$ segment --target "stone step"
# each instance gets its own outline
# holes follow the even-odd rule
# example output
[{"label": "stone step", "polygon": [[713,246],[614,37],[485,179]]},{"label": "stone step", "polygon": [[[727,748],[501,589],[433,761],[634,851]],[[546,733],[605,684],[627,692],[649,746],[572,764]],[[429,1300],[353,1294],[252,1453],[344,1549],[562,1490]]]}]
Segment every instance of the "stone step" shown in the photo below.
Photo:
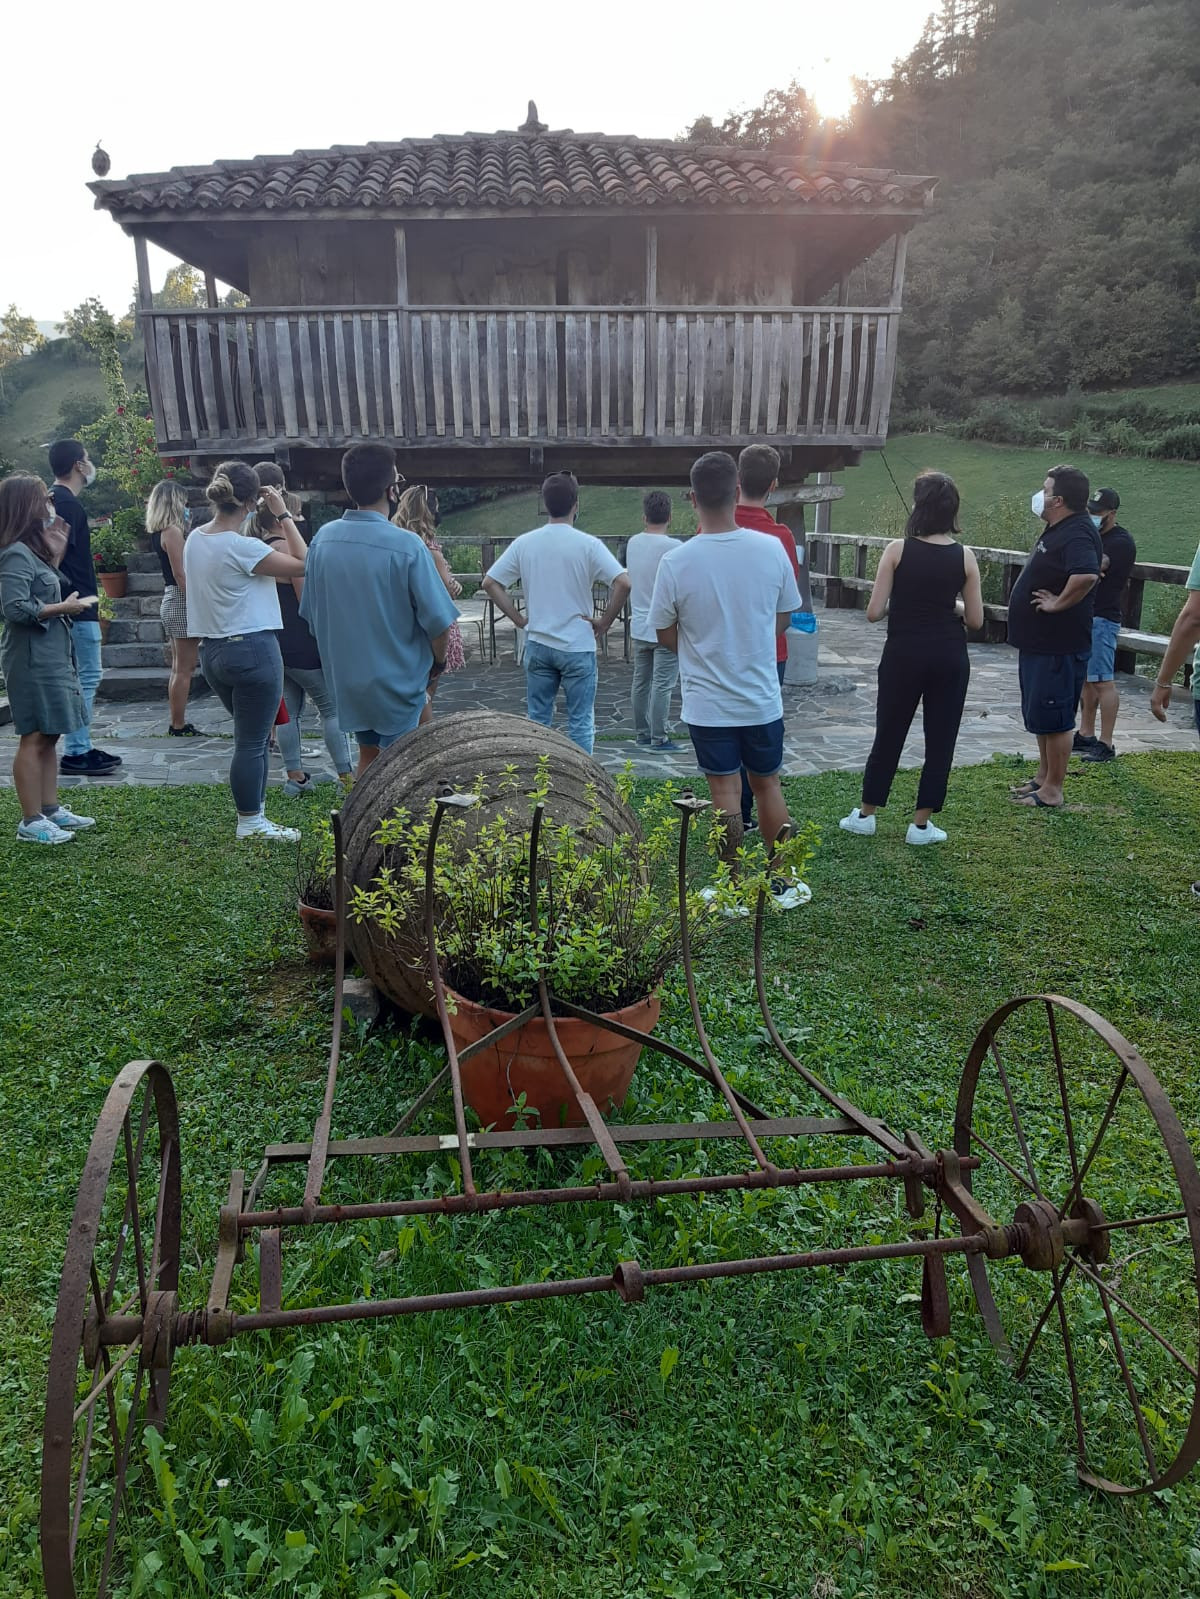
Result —
[{"label": "stone step", "polygon": [[129,570],[127,574],[127,596],[162,595],[165,587],[160,570],[156,567],[151,571],[141,571]]},{"label": "stone step", "polygon": [[103,669],[128,667],[158,667],[165,664],[165,647],[163,643],[118,643],[105,643],[102,649],[101,656]]},{"label": "stone step", "polygon": [[125,595],[127,596],[111,601],[116,619],[125,620],[159,616],[162,601],[160,595],[146,594]]},{"label": "stone step", "polygon": [[131,617],[118,617],[110,622],[103,644],[106,649],[116,645],[135,643],[162,644],[165,640],[163,628],[157,617],[136,614]]},{"label": "stone step", "polygon": [[159,558],[153,550],[135,550],[127,557],[127,570],[131,573],[155,573],[161,576],[161,568]]},{"label": "stone step", "polygon": [[[97,697],[102,700],[121,701],[166,702],[169,672],[165,666],[122,667],[113,669],[106,667],[97,690]],[[193,679],[190,696],[194,698],[210,694],[210,687],[198,671]]]}]

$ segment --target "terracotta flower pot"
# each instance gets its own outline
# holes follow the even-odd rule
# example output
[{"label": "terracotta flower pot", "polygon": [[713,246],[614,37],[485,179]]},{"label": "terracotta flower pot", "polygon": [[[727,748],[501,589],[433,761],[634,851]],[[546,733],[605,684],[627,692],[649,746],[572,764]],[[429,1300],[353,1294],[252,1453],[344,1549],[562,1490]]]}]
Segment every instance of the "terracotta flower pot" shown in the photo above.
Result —
[{"label": "terracotta flower pot", "polygon": [[319,964],[334,964],[336,957],[336,942],[337,924],[335,910],[309,905],[298,899],[297,907],[307,946],[309,961]]},{"label": "terracotta flower pot", "polygon": [[[461,1067],[464,1097],[483,1124],[511,1128],[515,1119],[512,1105],[524,1093],[527,1110],[538,1110],[543,1127],[584,1125],[584,1119],[558,1062],[544,1021],[539,1015],[469,1060]],[[643,1047],[577,1018],[555,1018],[559,1040],[581,1083],[604,1114],[624,1103]],[[512,1013],[487,1008],[455,995],[456,1012],[449,1018],[457,1049],[464,1049],[507,1020]],[[611,1014],[613,1019],[647,1034],[653,1031],[661,1009],[657,995]]]},{"label": "terracotta flower pot", "polygon": [[111,624],[111,619],[104,617],[98,617],[102,645],[106,641],[109,628]]},{"label": "terracotta flower pot", "polygon": [[105,593],[112,599],[126,597],[128,572],[124,570],[111,572],[102,571],[97,573],[98,580]]}]

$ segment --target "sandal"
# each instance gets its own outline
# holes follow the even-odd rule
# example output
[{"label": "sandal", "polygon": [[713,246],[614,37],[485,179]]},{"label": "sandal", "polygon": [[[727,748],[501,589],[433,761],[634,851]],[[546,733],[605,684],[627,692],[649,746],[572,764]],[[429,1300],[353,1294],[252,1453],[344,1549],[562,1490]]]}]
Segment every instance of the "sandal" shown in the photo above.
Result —
[{"label": "sandal", "polygon": [[1055,810],[1063,809],[1066,801],[1053,804],[1042,799],[1039,793],[1035,790],[1024,796],[1012,796],[1013,802],[1026,808],[1039,808]]},{"label": "sandal", "polygon": [[1031,794],[1037,792],[1040,786],[1036,779],[1030,778],[1017,785],[1011,786],[1009,792],[1013,796]]}]

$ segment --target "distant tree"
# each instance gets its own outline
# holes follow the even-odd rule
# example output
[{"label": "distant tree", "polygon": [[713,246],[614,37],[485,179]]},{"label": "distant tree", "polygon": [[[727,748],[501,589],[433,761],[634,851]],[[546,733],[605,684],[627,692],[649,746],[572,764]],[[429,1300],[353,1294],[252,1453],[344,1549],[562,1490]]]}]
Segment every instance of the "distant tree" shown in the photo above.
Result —
[{"label": "distant tree", "polygon": [[0,320],[0,397],[4,396],[3,372],[5,368],[32,351],[41,348],[46,342],[44,337],[38,330],[35,319],[19,313],[15,304],[11,304]]},{"label": "distant tree", "polygon": [[116,322],[99,299],[91,297],[65,313],[63,321],[57,324],[57,328],[77,350],[93,359],[98,359],[99,346],[107,337],[109,326],[119,343],[126,344],[133,335],[134,323],[132,311]]},{"label": "distant tree", "polygon": [[195,268],[185,263],[179,263],[168,270],[162,289],[153,295],[153,304],[160,309],[188,309],[205,306],[207,302],[203,277]]},{"label": "distant tree", "polygon": [[760,105],[740,112],[731,112],[718,124],[709,116],[699,117],[686,131],[683,137],[692,142],[729,145],[738,144],[761,147],[779,144],[803,145],[822,123],[803,86],[793,79],[786,90],[769,90]]},{"label": "distant tree", "polygon": [[96,422],[105,411],[105,402],[102,396],[85,391],[71,391],[64,397],[54,427],[55,438],[67,439],[77,437],[83,429]]}]

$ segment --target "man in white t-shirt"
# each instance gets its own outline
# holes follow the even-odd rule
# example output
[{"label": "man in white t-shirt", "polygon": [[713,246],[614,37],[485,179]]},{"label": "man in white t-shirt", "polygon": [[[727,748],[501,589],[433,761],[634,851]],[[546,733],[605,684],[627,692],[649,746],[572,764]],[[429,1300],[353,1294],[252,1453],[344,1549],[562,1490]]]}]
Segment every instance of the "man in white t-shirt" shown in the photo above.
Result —
[{"label": "man in white t-shirt", "polygon": [[[527,633],[524,654],[528,719],[552,727],[559,686],[565,694],[568,736],[590,755],[593,749],[596,678],[596,640],[606,634],[625,603],[631,584],[620,564],[601,541],[574,527],[578,509],[578,483],[572,474],[559,472],[544,480],[541,496],[549,518],[544,526],[521,535],[501,554],[484,578],[482,588],[499,610]],[[609,585],[609,601],[602,615],[594,616],[593,587],[597,584]],[[523,615],[509,599],[506,590],[520,581],[526,609]]]},{"label": "man in white t-shirt", "polygon": [[741,769],[745,767],[756,800],[764,840],[772,842],[789,819],[779,776],[783,758],[782,699],[776,665],[776,639],[801,603],[793,570],[780,542],[736,525],[737,470],[732,457],[714,450],[697,459],[689,473],[700,532],[688,542],[667,552],[659,565],[649,618],[660,644],[678,651],[682,689],[682,715],[689,728],[699,767],[706,776],[715,808],[724,814],[727,826],[726,851],[730,859],[741,843]]},{"label": "man in white t-shirt", "polygon": [[629,539],[625,552],[626,568],[631,585],[630,604],[634,660],[631,701],[636,741],[658,751],[673,748],[667,729],[670,698],[678,677],[678,659],[674,652],[659,644],[648,615],[658,568],[662,558],[682,541],[667,536],[671,520],[671,498],[664,490],[649,491],[643,498],[644,529]]}]

